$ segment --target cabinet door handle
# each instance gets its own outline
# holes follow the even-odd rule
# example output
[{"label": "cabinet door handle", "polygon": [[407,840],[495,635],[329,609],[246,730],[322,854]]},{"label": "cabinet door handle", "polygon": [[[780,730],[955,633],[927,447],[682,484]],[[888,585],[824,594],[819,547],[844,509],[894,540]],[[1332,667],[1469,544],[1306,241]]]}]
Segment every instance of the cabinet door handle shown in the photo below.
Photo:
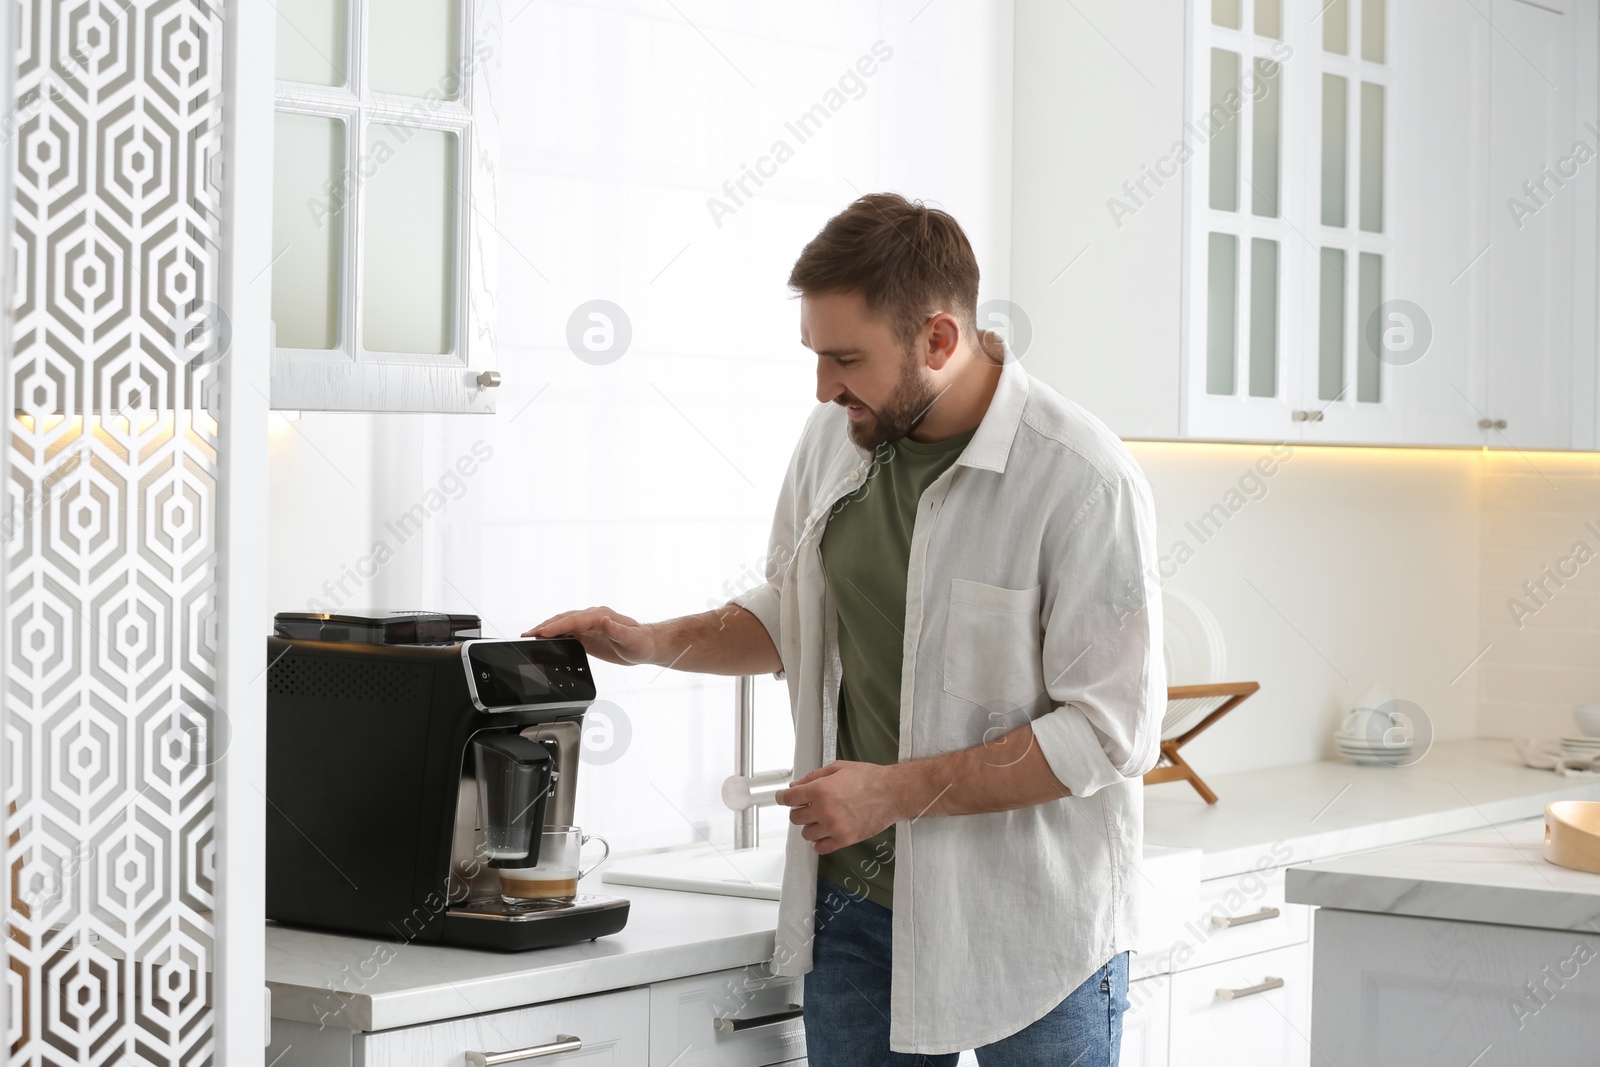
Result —
[{"label": "cabinet door handle", "polygon": [[466,1051],[465,1058],[469,1067],[495,1067],[506,1064],[516,1063],[566,1052],[579,1051],[582,1047],[582,1042],[577,1036],[558,1034],[554,1041],[524,1048],[497,1052]]},{"label": "cabinet door handle", "polygon": [[1496,419],[1492,420],[1486,417],[1480,419],[1478,424],[1480,429],[1487,430],[1494,429],[1503,430],[1507,428],[1507,421],[1504,419]]},{"label": "cabinet door handle", "polygon": [[1293,420],[1299,422],[1314,422],[1323,421],[1324,417],[1324,412],[1319,410],[1295,410],[1292,415]]},{"label": "cabinet door handle", "polygon": [[478,374],[475,380],[477,385],[483,388],[496,388],[500,386],[501,382],[501,376],[499,372],[494,370],[487,370]]},{"label": "cabinet door handle", "polygon": [[1258,911],[1244,916],[1233,916],[1217,915],[1212,917],[1212,923],[1216,926],[1223,928],[1235,927],[1278,917],[1280,913],[1279,909],[1272,907],[1263,907]]},{"label": "cabinet door handle", "polygon": [[784,1010],[764,1015],[746,1018],[720,1017],[713,1020],[714,1029],[719,1033],[730,1034],[760,1027],[775,1025],[803,1017],[803,1006],[791,1004]]},{"label": "cabinet door handle", "polygon": [[1238,999],[1248,996],[1283,987],[1285,983],[1283,978],[1268,976],[1261,983],[1251,986],[1235,989],[1218,988],[1217,996],[1223,999]]}]

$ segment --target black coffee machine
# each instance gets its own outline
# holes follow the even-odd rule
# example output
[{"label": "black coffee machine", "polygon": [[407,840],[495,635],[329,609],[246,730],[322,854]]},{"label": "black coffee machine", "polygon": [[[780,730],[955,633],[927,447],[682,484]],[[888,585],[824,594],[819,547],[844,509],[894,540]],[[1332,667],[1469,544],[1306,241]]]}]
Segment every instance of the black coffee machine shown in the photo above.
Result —
[{"label": "black coffee machine", "polygon": [[536,866],[543,827],[572,826],[583,714],[597,695],[585,653],[577,640],[484,640],[477,617],[421,611],[351,614],[280,613],[267,649],[267,917],[280,922],[394,939],[513,951],[593,939],[624,928],[629,901],[580,893],[572,902],[504,902],[496,869]]}]

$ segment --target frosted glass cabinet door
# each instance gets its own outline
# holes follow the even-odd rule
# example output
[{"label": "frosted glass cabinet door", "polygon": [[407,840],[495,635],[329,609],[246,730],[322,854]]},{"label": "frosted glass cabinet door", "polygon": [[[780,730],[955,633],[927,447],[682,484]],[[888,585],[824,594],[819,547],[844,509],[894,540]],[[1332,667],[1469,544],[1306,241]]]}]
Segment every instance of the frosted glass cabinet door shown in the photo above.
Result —
[{"label": "frosted glass cabinet door", "polygon": [[277,31],[276,36],[275,71],[277,80],[328,86],[340,86],[346,83],[348,29],[346,0],[276,0]]},{"label": "frosted glass cabinet door", "polygon": [[1291,417],[1300,397],[1299,346],[1288,332],[1298,320],[1295,262],[1305,227],[1286,217],[1304,136],[1288,108],[1304,93],[1280,59],[1281,9],[1266,0],[1254,5],[1220,0],[1190,6],[1191,29],[1197,41],[1186,92],[1197,113],[1213,116],[1184,182],[1191,230],[1185,241],[1188,313],[1180,385],[1182,393],[1181,436],[1202,439],[1278,441],[1300,439],[1303,427]]},{"label": "frosted glass cabinet door", "polygon": [[272,406],[276,409],[494,413],[499,382],[496,363],[498,88],[501,45],[499,0],[281,0],[275,104],[278,115],[274,215]]},{"label": "frosted glass cabinet door", "polygon": [[339,183],[344,157],[344,126],[339,120],[320,116],[280,112],[275,116],[273,233],[272,316],[277,328],[277,344],[283,347],[320,350],[336,349],[340,342],[340,270],[343,224],[339,209],[340,197],[329,195],[328,183]]},{"label": "frosted glass cabinet door", "polygon": [[456,260],[456,198],[453,191],[458,139],[452,133],[373,123],[367,129],[367,151],[370,156],[380,144],[393,156],[366,181],[362,255],[363,277],[362,345],[374,352],[443,354],[451,351]]},{"label": "frosted glass cabinet door", "polygon": [[461,66],[458,0],[375,0],[369,7],[368,85],[376,91],[420,97],[433,90],[449,101],[459,98]]}]

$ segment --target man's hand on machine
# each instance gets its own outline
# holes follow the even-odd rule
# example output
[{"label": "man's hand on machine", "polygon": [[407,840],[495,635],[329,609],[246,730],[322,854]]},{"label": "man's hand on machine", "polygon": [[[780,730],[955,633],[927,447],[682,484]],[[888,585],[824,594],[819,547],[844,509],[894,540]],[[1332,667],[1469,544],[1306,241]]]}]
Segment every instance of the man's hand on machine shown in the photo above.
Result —
[{"label": "man's hand on machine", "polygon": [[763,623],[751,611],[732,603],[703,613],[644,624],[603,606],[560,614],[526,631],[522,636],[545,638],[571,635],[581,641],[589,655],[604,661],[624,665],[649,664],[683,671],[737,676],[781,671],[783,663]]},{"label": "man's hand on machine", "polygon": [[656,662],[658,643],[652,627],[608,608],[601,606],[559,614],[524,632],[523,637],[545,638],[569,636],[579,639],[588,655],[614,664],[631,665]]}]

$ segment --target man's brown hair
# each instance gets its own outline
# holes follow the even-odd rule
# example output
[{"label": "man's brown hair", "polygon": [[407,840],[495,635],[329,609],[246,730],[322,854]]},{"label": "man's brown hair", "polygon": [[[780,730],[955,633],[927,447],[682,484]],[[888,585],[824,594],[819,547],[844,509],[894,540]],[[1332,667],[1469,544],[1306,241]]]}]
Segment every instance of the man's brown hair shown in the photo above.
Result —
[{"label": "man's brown hair", "polygon": [[864,195],[826,223],[820,232],[806,245],[787,279],[790,287],[802,294],[859,291],[869,310],[886,315],[897,338],[908,347],[933,311],[944,309],[956,316],[969,342],[974,341],[979,270],[973,250],[962,228],[950,214],[890,192]]}]

